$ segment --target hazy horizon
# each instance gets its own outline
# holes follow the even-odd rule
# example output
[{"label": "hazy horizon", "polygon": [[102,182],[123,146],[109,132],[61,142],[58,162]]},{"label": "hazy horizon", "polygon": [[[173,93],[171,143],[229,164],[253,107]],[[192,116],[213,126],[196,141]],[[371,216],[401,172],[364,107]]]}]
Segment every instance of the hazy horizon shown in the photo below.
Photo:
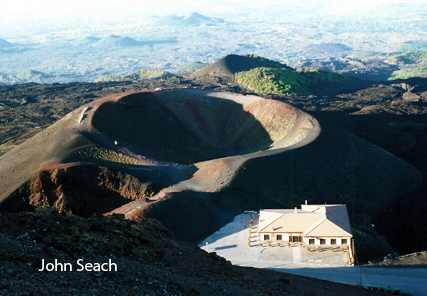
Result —
[{"label": "hazy horizon", "polygon": [[45,34],[54,35],[56,31],[72,30],[78,27],[86,26],[86,35],[92,32],[99,34],[99,27],[123,26],[143,24],[146,18],[152,15],[163,16],[173,14],[185,16],[193,12],[197,12],[212,17],[223,17],[237,21],[242,17],[256,21],[285,18],[302,17],[309,19],[320,15],[324,15],[341,17],[349,14],[353,17],[363,17],[374,14],[383,14],[385,7],[390,14],[390,6],[396,6],[396,13],[399,13],[399,6],[417,6],[416,12],[422,10],[427,11],[427,4],[422,1],[403,1],[399,0],[389,1],[385,0],[341,1],[336,0],[328,1],[287,1],[269,0],[271,1],[222,0],[214,2],[210,1],[204,1],[184,0],[179,2],[167,0],[151,1],[125,0],[119,2],[112,0],[95,0],[91,1],[75,0],[71,2],[67,1],[55,1],[51,0],[31,1],[26,0],[6,1],[1,0],[0,21],[0,38],[12,41],[22,41],[24,36],[39,33],[42,29]]}]

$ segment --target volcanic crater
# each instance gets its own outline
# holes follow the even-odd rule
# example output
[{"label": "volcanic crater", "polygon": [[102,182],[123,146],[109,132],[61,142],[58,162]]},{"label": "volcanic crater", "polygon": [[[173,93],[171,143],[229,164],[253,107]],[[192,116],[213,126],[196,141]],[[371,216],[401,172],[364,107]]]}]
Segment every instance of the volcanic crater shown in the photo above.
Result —
[{"label": "volcanic crater", "polygon": [[[245,96],[227,93],[217,93],[180,89],[152,92],[141,92],[125,96],[115,102],[106,102],[98,107],[92,118],[92,126],[103,134],[124,143],[129,143],[134,152],[154,160],[177,163],[186,165],[218,158],[252,153],[265,150],[282,148],[289,145],[289,141],[292,137],[291,133],[295,135],[300,131],[299,121],[310,117],[283,103],[254,96]],[[314,119],[310,119],[311,128],[315,129],[317,125]],[[283,141],[286,136],[288,141]]]},{"label": "volcanic crater", "polygon": [[[252,95],[184,89],[131,91],[102,98],[80,107],[40,133],[4,155],[0,159],[0,181],[3,188],[7,188],[0,197],[0,201],[8,200],[7,204],[13,204],[12,200],[20,199],[34,188],[43,189],[32,185],[41,172],[52,172],[69,167],[93,165],[120,170],[135,177],[133,183],[155,184],[157,195],[138,198],[138,194],[128,194],[136,201],[117,211],[127,214],[136,210],[148,197],[154,200],[164,198],[168,193],[189,190],[204,192],[215,192],[228,184],[242,164],[248,159],[275,154],[302,146],[314,140],[320,132],[320,126],[313,117],[285,103]],[[56,184],[57,189],[51,191],[54,197],[47,198],[47,202],[34,201],[31,196],[40,196],[39,192],[30,192],[29,203],[57,206],[59,200],[79,193],[64,194],[63,189],[75,185]],[[129,192],[129,188],[142,188],[134,184],[127,186],[106,185],[105,176],[102,182],[107,189],[114,187]],[[17,168],[25,168],[11,173],[3,168],[11,167],[10,162]],[[59,204],[74,204],[63,201]]]}]

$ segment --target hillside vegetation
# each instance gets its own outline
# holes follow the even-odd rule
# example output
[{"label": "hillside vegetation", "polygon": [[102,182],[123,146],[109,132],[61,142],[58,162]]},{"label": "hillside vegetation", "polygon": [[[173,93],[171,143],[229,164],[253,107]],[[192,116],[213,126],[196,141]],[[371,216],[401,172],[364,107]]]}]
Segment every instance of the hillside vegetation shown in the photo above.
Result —
[{"label": "hillside vegetation", "polygon": [[427,41],[425,40],[411,40],[413,41],[409,41],[405,42],[398,47],[396,51],[399,52],[409,52],[426,51],[427,49]]},{"label": "hillside vegetation", "polygon": [[75,152],[73,156],[80,160],[84,161],[88,161],[104,163],[117,163],[129,165],[133,165],[137,164],[137,159],[130,156],[119,153],[109,149],[96,147],[90,147],[88,148],[79,150]]},{"label": "hillside vegetation", "polygon": [[[6,74],[0,74],[0,85],[3,84],[8,84],[23,83],[34,82],[39,83],[46,79],[52,78],[56,77],[54,75],[48,74],[38,71],[32,69],[28,69],[23,71],[16,75]],[[67,75],[63,75],[61,76],[65,76]]]},{"label": "hillside vegetation", "polygon": [[258,57],[259,56],[249,56],[254,59],[263,59],[265,66],[254,68],[248,71],[237,72],[234,76],[236,82],[245,86],[250,89],[260,93],[273,94],[278,94],[295,93],[301,95],[307,95],[311,94],[314,88],[326,86],[334,83],[346,81],[354,79],[346,76],[313,68],[303,68],[296,70],[283,64]]},{"label": "hillside vegetation", "polygon": [[176,73],[191,73],[201,69],[209,65],[209,64],[197,61],[183,66],[174,71]]},{"label": "hillside vegetation", "polygon": [[427,63],[427,51],[418,51],[416,52],[410,52],[398,54],[389,59],[388,62],[394,64],[401,66],[408,65],[426,65]]},{"label": "hillside vegetation", "polygon": [[403,69],[396,71],[394,71],[388,80],[405,79],[411,78],[414,77],[423,77],[427,76],[427,67],[418,67],[420,68],[415,68]]},{"label": "hillside vegetation", "polygon": [[51,77],[51,75],[38,71],[30,69],[28,69],[16,75],[17,78],[25,80],[32,80],[30,81],[38,80],[42,80],[40,79]]},{"label": "hillside vegetation", "polygon": [[354,59],[362,61],[364,60],[377,59],[388,64],[397,66],[395,70],[390,72],[387,76],[387,80],[406,79],[416,77],[425,77],[427,74],[427,41],[423,40],[413,40],[402,43],[390,52],[364,51],[354,53],[350,57]]},{"label": "hillside vegetation", "polygon": [[5,84],[9,84],[22,83],[23,81],[15,76],[6,74],[0,74],[0,85]]},{"label": "hillside vegetation", "polygon": [[134,81],[146,80],[155,79],[173,77],[174,75],[168,72],[160,70],[146,69],[141,69],[141,70],[125,76],[119,77],[108,75],[103,76],[95,80],[94,82],[113,82]]},{"label": "hillside vegetation", "polygon": [[376,57],[387,56],[388,54],[386,53],[374,51],[359,51],[361,52],[357,52],[351,55],[352,58],[360,60],[367,58]]}]

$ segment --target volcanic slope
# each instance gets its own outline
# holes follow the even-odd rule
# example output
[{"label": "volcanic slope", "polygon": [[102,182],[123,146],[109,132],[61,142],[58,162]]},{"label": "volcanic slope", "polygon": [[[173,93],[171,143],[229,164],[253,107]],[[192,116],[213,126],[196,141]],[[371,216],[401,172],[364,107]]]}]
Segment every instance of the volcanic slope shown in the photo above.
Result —
[{"label": "volcanic slope", "polygon": [[264,58],[252,55],[238,55],[230,54],[208,66],[193,73],[188,76],[191,77],[199,77],[205,75],[213,75],[218,76],[233,75],[238,72],[244,71],[248,71],[255,68],[260,67],[288,67],[280,63]]},{"label": "volcanic slope", "polygon": [[258,93],[269,94],[282,94],[293,93],[301,95],[307,95],[320,92],[325,87],[331,87],[331,85],[354,82],[354,78],[314,68],[304,68],[296,70],[284,64],[254,55],[229,55],[198,71],[189,75],[189,77],[198,78],[206,76],[213,76],[227,80],[231,80],[249,89]]},{"label": "volcanic slope", "polygon": [[110,75],[106,75],[102,76],[94,81],[95,82],[118,82],[123,81],[144,80],[166,78],[174,76],[173,74],[164,71],[158,70],[146,69],[142,69],[138,71],[125,76],[117,77]]},{"label": "volcanic slope", "polygon": [[[99,176],[91,176],[97,181],[101,174],[110,179],[119,178],[115,170],[119,169],[132,184],[128,186],[114,184],[104,185],[131,199],[142,200],[163,188],[155,197],[160,198],[171,192],[190,190],[202,192],[215,192],[229,183],[240,166],[248,159],[275,154],[307,144],[318,136],[320,128],[315,118],[284,103],[259,97],[219,92],[209,92],[185,89],[132,92],[114,95],[94,101],[77,109],[40,133],[4,155],[0,159],[0,185],[3,190],[0,197],[4,208],[17,210],[30,206],[55,206],[62,210],[69,210],[80,213],[82,208],[87,208],[81,203],[91,203],[76,196],[82,193],[71,189],[75,185],[66,180],[75,179],[80,188],[89,188],[90,172]],[[113,210],[127,200],[117,198],[113,201],[105,201],[98,209],[91,207],[97,214]],[[139,195],[135,192],[141,189],[140,183],[155,184],[150,193]],[[94,169],[94,166],[110,167],[114,172],[109,175],[102,169]],[[131,212],[142,205],[130,203]],[[84,197],[97,194],[85,192]],[[46,179],[46,174],[52,177]]]}]

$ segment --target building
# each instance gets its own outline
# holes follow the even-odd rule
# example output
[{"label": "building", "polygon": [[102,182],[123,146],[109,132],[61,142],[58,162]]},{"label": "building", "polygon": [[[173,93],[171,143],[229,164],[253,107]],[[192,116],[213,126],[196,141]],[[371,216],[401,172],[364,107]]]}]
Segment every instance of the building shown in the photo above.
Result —
[{"label": "building", "polygon": [[301,209],[266,209],[260,210],[259,219],[259,230],[260,240],[264,242],[301,242],[307,245],[325,245],[332,246],[343,245],[347,246],[351,244],[352,233],[348,216],[346,205],[342,204],[332,205],[307,205],[307,201],[306,204],[301,206]]}]

